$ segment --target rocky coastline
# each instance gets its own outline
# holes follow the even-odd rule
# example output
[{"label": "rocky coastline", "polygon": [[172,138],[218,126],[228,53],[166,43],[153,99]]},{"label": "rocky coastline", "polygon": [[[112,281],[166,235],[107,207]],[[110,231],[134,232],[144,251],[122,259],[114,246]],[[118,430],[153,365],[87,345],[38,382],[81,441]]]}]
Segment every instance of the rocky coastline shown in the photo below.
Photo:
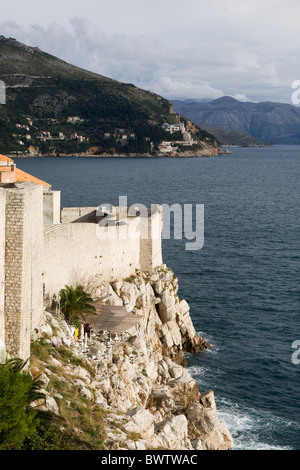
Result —
[{"label": "rocky coastline", "polygon": [[[86,349],[73,341],[61,318],[46,310],[41,328],[35,332],[34,342],[45,341],[53,352],[46,361],[35,359],[32,363],[31,371],[34,376],[38,376],[43,383],[45,398],[35,405],[42,409],[50,410],[59,416],[63,413],[64,396],[49,384],[62,380],[61,374],[55,374],[53,367],[64,371],[64,385],[69,384],[87,402],[100,406],[105,411],[104,426],[104,449],[119,450],[231,450],[232,438],[224,423],[219,421],[213,391],[200,391],[198,385],[186,368],[185,352],[196,353],[211,346],[194,329],[187,302],[178,298],[178,281],[175,275],[166,265],[161,265],[154,273],[138,272],[130,278],[100,285],[89,286],[93,295],[107,305],[124,306],[128,312],[142,317],[140,323],[131,330],[121,335],[111,335],[105,342],[98,332],[92,330]],[[81,366],[64,363],[56,353],[61,347],[69,349],[74,355],[82,360]],[[81,429],[74,429],[74,433],[81,434]]]},{"label": "rocky coastline", "polygon": [[54,155],[42,155],[38,153],[34,155],[26,154],[6,154],[11,158],[27,158],[25,159],[37,158],[52,157],[50,158],[70,157],[87,158],[85,157],[102,158],[166,158],[200,158],[211,157],[221,155],[225,153],[220,150],[216,150],[212,151],[208,150],[199,150],[197,151],[191,151],[166,153],[158,152],[156,154],[148,153],[133,154],[129,153],[119,154],[99,154],[77,153],[64,154]]},{"label": "rocky coastline", "polygon": [[139,158],[143,157],[148,158],[179,158],[202,157],[209,157],[221,155],[223,154],[222,148],[205,142],[201,142],[201,148],[188,150],[179,149],[179,151],[169,152],[159,152],[159,151],[144,153],[115,153],[101,152],[101,149],[97,147],[93,147],[89,149],[84,153],[58,153],[54,152],[48,155],[41,154],[38,148],[31,146],[29,149],[28,153],[23,153],[7,155],[11,158],[33,158],[52,157],[56,158],[63,157],[84,157],[107,158],[107,157],[120,158],[128,157],[133,158]]}]

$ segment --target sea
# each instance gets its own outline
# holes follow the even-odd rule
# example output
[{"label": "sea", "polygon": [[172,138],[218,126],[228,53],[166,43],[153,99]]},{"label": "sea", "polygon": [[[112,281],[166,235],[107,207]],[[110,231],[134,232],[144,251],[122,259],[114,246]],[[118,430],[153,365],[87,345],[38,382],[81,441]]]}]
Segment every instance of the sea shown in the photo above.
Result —
[{"label": "sea", "polygon": [[196,329],[211,345],[210,349],[195,355],[187,354],[188,370],[198,382],[200,391],[214,390],[219,417],[228,427],[233,437],[235,450],[300,450],[300,362],[297,352],[300,348],[300,186],[300,146],[276,146],[262,148],[232,148],[232,153],[209,158],[49,157],[24,159],[15,158],[18,167],[52,184],[53,189],[62,191],[62,206],[96,206],[109,203],[118,206],[120,196],[128,197],[128,205],[179,204],[183,209],[185,204],[204,206],[204,242],[198,250],[187,250],[186,239],[173,236],[163,240],[163,260],[175,273],[179,281],[179,296],[189,303],[191,316]]}]

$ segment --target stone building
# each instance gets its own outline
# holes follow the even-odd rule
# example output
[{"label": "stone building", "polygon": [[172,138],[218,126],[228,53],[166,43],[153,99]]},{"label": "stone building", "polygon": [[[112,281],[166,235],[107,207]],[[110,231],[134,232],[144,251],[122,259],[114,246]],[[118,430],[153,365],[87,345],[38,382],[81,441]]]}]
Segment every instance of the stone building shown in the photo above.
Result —
[{"label": "stone building", "polygon": [[30,354],[30,340],[34,330],[39,329],[46,303],[67,284],[71,285],[78,274],[94,280],[113,282],[133,275],[139,270],[151,272],[162,263],[161,245],[162,213],[160,206],[154,206],[151,210],[135,211],[128,207],[116,208],[91,207],[61,208],[60,191],[53,191],[51,185],[17,168],[13,160],[0,155],[0,351],[10,357],[28,358]]}]

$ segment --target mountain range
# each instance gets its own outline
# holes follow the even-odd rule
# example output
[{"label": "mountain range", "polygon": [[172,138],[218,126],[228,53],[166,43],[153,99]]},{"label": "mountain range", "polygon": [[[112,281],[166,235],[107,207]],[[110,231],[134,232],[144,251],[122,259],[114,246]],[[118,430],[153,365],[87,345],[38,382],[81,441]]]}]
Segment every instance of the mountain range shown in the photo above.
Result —
[{"label": "mountain range", "polygon": [[300,107],[286,103],[266,102],[242,102],[228,96],[207,102],[200,102],[182,101],[176,100],[172,101],[174,111],[179,113],[186,117],[198,125],[208,129],[215,128],[231,130],[245,133],[268,144],[300,144]]}]

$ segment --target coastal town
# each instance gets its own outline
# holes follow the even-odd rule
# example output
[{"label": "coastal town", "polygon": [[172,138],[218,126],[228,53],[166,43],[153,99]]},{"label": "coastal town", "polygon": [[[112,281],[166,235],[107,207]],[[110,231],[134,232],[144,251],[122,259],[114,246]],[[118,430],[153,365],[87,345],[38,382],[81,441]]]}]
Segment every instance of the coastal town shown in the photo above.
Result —
[{"label": "coastal town", "polygon": [[174,124],[164,123],[162,127],[164,130],[172,135],[175,133],[180,133],[182,138],[181,140],[171,141],[163,141],[158,147],[159,152],[166,153],[170,153],[179,151],[179,146],[190,147],[194,145],[198,145],[200,143],[196,140],[194,140],[190,132],[187,131],[183,123]]},{"label": "coastal town", "polygon": [[[45,120],[44,127],[41,131],[41,122],[35,123],[32,117],[26,117],[23,123],[18,122],[15,126],[16,132],[12,135],[20,149],[13,152],[17,155],[23,155],[34,156],[40,153],[40,148],[42,143],[50,144],[54,147],[61,142],[77,144],[85,144],[86,153],[89,154],[88,149],[90,138],[82,133],[80,129],[80,125],[84,125],[85,119],[75,116],[68,116],[64,121],[53,119]],[[143,136],[143,140],[150,154],[173,155],[182,149],[185,150],[199,145],[199,140],[196,140],[183,122],[172,124],[166,122],[160,127],[166,134],[166,139],[155,145],[150,136]],[[100,138],[104,143],[104,147],[111,145],[112,147],[117,146],[124,149],[137,139],[136,133],[130,130],[123,128],[116,128],[112,131],[108,132],[103,132]],[[56,155],[66,154],[57,150]],[[173,138],[167,139],[168,135]]]}]

